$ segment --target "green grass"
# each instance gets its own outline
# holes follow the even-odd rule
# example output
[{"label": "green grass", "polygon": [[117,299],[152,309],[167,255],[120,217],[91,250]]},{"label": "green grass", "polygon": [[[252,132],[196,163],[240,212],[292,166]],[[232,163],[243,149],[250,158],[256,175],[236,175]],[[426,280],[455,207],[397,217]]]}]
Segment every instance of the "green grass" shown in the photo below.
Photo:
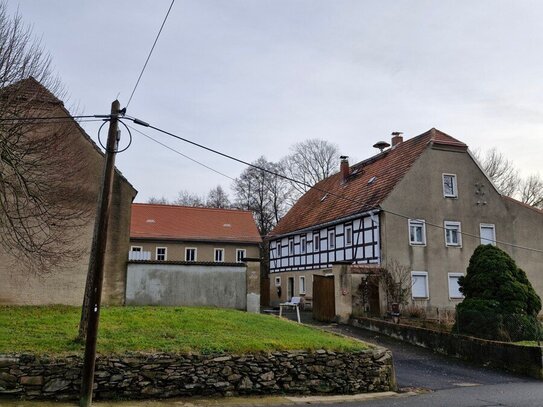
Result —
[{"label": "green grass", "polygon": [[[197,307],[103,307],[101,313],[97,351],[102,354],[133,352],[153,352],[158,351],[178,353],[244,353],[280,350],[308,350],[323,349],[343,351],[352,351],[368,348],[364,343],[348,339],[268,315],[251,314],[233,310]],[[56,354],[81,353],[84,347],[75,341],[80,315],[80,307],[56,306],[42,307],[30,306],[18,307],[0,306],[0,353],[23,352]]]},{"label": "green grass", "polygon": [[528,346],[530,346],[536,347],[540,346],[537,341],[519,341],[514,343],[517,345]]}]

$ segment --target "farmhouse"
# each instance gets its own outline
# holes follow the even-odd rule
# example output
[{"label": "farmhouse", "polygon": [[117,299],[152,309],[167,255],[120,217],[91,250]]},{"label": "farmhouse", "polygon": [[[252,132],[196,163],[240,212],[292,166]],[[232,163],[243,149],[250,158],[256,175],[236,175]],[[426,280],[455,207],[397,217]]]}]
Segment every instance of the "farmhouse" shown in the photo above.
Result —
[{"label": "farmhouse", "polygon": [[465,273],[470,256],[479,244],[494,244],[508,252],[525,271],[539,295],[543,295],[543,212],[502,195],[487,177],[464,143],[434,128],[405,142],[400,134],[394,134],[390,144],[382,142],[377,144],[382,150],[374,156],[351,166],[345,156],[342,160],[339,172],[318,183],[300,199],[280,221],[270,235],[270,297],[274,304],[299,295],[318,301],[313,292],[314,281],[328,275],[333,283],[336,308],[342,302],[344,314],[349,314],[362,295],[363,311],[376,315],[383,314],[390,305],[385,302],[382,285],[379,281],[379,269],[395,262],[407,268],[412,286],[412,303],[431,311],[453,308],[463,298],[458,288],[458,278]]}]

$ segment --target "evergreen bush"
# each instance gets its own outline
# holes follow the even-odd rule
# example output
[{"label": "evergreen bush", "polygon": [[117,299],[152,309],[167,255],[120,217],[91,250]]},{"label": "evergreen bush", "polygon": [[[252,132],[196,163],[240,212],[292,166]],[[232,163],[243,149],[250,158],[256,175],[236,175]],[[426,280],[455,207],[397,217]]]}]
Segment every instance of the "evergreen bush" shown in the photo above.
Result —
[{"label": "evergreen bush", "polygon": [[541,336],[541,326],[536,317],[541,309],[541,300],[536,293],[523,270],[517,267],[515,261],[506,253],[493,245],[480,245],[474,252],[470,260],[466,276],[459,278],[460,291],[464,294],[464,299],[457,307],[457,316],[454,330],[459,333],[490,339],[508,341],[535,340]]}]

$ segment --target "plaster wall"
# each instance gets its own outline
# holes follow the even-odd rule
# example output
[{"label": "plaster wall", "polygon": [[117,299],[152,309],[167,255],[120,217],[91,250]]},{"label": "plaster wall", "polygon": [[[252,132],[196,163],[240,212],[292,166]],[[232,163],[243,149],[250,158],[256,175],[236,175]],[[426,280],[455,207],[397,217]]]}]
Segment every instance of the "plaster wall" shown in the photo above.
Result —
[{"label": "plaster wall", "polygon": [[[494,224],[498,247],[509,253],[526,270],[539,295],[543,294],[543,277],[539,265],[543,259],[541,253],[525,253],[499,241],[542,248],[543,243],[543,214],[513,203],[509,204],[494,188],[468,153],[428,148],[382,204],[381,220],[382,246],[382,264],[395,260],[401,264],[409,266],[412,271],[428,271],[429,298],[413,300],[419,305],[430,309],[453,308],[462,300],[449,298],[449,286],[448,273],[465,273],[471,256],[480,243],[480,224]],[[426,220],[426,244],[417,246],[409,243],[408,218]],[[459,247],[446,246],[445,241],[444,221],[461,221],[462,243]],[[457,175],[458,198],[444,198],[442,173]]]},{"label": "plaster wall", "polygon": [[220,266],[191,264],[187,265],[151,263],[128,263],[127,278],[126,301],[127,305],[159,305],[192,306],[212,306],[245,310],[247,305],[246,268],[243,263],[239,266],[229,265]]},{"label": "plaster wall", "polygon": [[[103,155],[78,125],[71,121],[65,123],[66,141],[76,153],[73,158],[84,163],[86,169],[76,180],[66,179],[67,189],[72,182],[84,187],[84,193],[76,198],[84,201],[87,209],[83,224],[75,230],[65,232],[70,235],[73,248],[79,250],[79,256],[39,275],[31,273],[18,260],[4,251],[0,250],[0,304],[19,305],[36,305],[57,304],[78,305],[82,304],[88,266],[100,186],[102,179]],[[126,255],[129,245],[129,232],[131,204],[137,192],[117,171],[114,180],[113,196],[106,254],[103,293],[102,299],[105,304],[122,304],[124,300],[126,264]],[[65,116],[67,112],[59,106],[52,108],[51,115]]]},{"label": "plaster wall", "polygon": [[166,241],[135,239],[131,239],[130,243],[130,247],[136,246],[142,247],[142,251],[146,251],[151,252],[151,259],[156,261],[156,247],[165,247],[167,250],[167,261],[185,261],[185,248],[196,248],[197,252],[197,261],[202,262],[214,262],[214,248],[220,248],[224,249],[224,262],[228,263],[232,263],[236,262],[236,249],[242,249],[246,250],[246,257],[256,258],[260,257],[259,244],[237,243],[211,242],[179,241]]}]

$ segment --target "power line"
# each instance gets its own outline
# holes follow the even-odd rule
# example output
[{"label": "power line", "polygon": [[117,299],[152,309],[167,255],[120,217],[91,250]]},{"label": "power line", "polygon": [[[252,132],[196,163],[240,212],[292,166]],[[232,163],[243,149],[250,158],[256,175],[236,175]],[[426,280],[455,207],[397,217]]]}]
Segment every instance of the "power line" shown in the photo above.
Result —
[{"label": "power line", "polygon": [[11,118],[6,117],[0,118],[0,122],[11,121],[39,121],[60,120],[72,120],[89,118],[100,119],[105,119],[109,118],[109,115],[80,115],[72,116],[61,116],[39,117],[9,117]]},{"label": "power line", "polygon": [[[177,135],[135,118],[130,117],[126,117],[135,123],[150,128],[159,132],[188,143],[211,152],[242,164],[284,179],[329,195],[337,198],[362,205],[359,212],[375,209],[374,207],[370,207],[364,202],[338,194],[292,178],[285,175],[259,166],[222,152]],[[543,253],[543,250],[519,245],[503,241],[495,241],[497,243],[533,252]],[[407,219],[416,219],[416,217],[409,216],[381,208],[379,209],[382,211],[389,214]],[[480,239],[482,236],[459,231],[461,235]],[[445,226],[440,225],[429,222],[425,222],[427,225],[444,230],[446,229]],[[218,171],[206,166],[212,170],[219,173]]]},{"label": "power line", "polygon": [[231,180],[235,181],[235,178],[234,178],[215,169],[195,159],[194,159],[187,155],[159,141],[143,132],[132,126],[127,125],[129,128],[160,145],[177,154],[183,156],[183,157],[200,165],[205,168],[210,170]]},{"label": "power line", "polygon": [[172,0],[164,19],[160,28],[153,44],[150,50],[146,60],[133,89],[127,104],[126,109],[129,105],[140,82],[140,81],[149,61],[152,54],[160,36],[171,10],[175,1],[176,0]]}]

